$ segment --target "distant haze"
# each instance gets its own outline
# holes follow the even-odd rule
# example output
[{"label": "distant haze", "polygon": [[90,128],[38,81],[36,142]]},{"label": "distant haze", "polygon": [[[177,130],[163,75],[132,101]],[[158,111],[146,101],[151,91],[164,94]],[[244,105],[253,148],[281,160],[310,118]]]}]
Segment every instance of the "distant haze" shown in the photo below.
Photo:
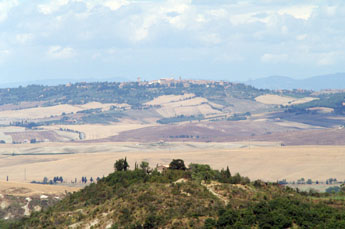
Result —
[{"label": "distant haze", "polygon": [[[256,87],[262,89],[305,89],[317,91],[321,90],[330,89],[345,89],[345,73],[335,73],[337,74],[332,74],[315,76],[303,79],[295,79],[290,77],[284,76],[273,76],[265,77],[253,80],[243,81],[234,81],[239,82]],[[26,86],[31,84],[51,86],[56,85],[69,83],[84,82],[99,82],[112,81],[119,82],[130,81],[134,81],[134,79],[127,78],[123,77],[119,78],[84,78],[78,79],[51,79],[45,80],[23,81],[16,81],[8,83],[0,83],[0,88],[16,87],[21,86]]]},{"label": "distant haze", "polygon": [[121,82],[128,81],[128,79],[123,77],[119,77],[117,78],[73,78],[69,79],[67,78],[63,78],[59,79],[59,78],[54,79],[38,80],[24,80],[20,81],[4,82],[0,82],[0,88],[12,88],[21,86],[34,85],[54,86],[62,84],[72,83],[83,82],[111,82],[109,81]]},{"label": "distant haze", "polygon": [[272,76],[244,82],[245,83],[253,86],[257,88],[268,89],[307,89],[312,90],[337,89],[345,89],[345,73],[339,73],[335,74],[325,75],[316,76],[304,79],[294,79],[289,77],[281,76]]}]

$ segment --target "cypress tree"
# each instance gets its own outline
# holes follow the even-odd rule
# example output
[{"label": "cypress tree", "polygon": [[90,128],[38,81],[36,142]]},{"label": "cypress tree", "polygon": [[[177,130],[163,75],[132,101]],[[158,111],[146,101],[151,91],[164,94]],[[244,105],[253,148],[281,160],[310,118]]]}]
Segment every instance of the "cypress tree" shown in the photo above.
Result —
[{"label": "cypress tree", "polygon": [[227,166],[226,173],[226,177],[229,178],[231,177],[231,172],[230,174],[229,166]]},{"label": "cypress tree", "polygon": [[128,171],[127,170],[129,166],[127,162],[127,160],[125,156],[124,164],[123,168],[124,166],[124,171]]}]

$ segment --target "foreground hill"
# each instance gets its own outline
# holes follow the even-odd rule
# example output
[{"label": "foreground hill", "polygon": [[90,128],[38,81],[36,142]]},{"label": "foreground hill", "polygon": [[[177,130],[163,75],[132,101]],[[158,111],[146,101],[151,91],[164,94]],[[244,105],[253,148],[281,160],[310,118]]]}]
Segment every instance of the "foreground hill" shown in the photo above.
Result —
[{"label": "foreground hill", "polygon": [[41,211],[42,209],[46,209],[63,198],[67,192],[77,191],[80,188],[54,185],[31,184],[27,183],[21,183],[5,181],[0,181],[0,229],[1,227],[1,219],[9,220],[18,219],[29,216],[33,212]]},{"label": "foreground hill", "polygon": [[[342,202],[332,201],[325,202],[315,196],[312,202],[308,197],[277,185],[265,183],[260,181],[250,182],[248,178],[242,177],[238,174],[231,176],[229,169],[220,171],[212,170],[208,165],[191,164],[189,170],[184,170],[183,160],[173,160],[168,169],[161,172],[148,170],[147,163],[141,163],[141,169],[137,168],[133,171],[117,171],[102,179],[96,184],[92,184],[79,191],[69,195],[54,206],[45,211],[33,213],[30,217],[11,224],[12,227],[21,228],[156,228],[251,228],[255,227],[264,228],[316,228],[344,228],[345,224],[344,206]],[[117,169],[123,170],[124,160],[118,160]]]}]

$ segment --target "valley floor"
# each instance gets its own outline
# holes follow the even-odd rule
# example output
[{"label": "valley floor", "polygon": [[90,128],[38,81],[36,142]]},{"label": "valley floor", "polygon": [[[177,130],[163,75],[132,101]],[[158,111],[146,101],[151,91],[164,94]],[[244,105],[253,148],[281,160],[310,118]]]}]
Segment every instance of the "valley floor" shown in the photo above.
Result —
[{"label": "valley floor", "polygon": [[9,181],[23,182],[42,181],[44,177],[51,179],[56,176],[62,176],[65,184],[78,183],[73,185],[80,185],[82,175],[88,179],[106,176],[114,170],[113,165],[117,159],[127,157],[132,169],[135,162],[148,161],[153,169],[158,164],[166,165],[173,159],[181,158],[188,164],[192,162],[208,164],[217,169],[229,167],[233,174],[238,172],[244,176],[248,176],[251,180],[260,179],[270,181],[275,181],[285,179],[289,181],[295,181],[301,178],[324,181],[330,178],[335,178],[339,181],[345,180],[345,146],[282,146],[278,143],[272,142],[243,142],[221,143],[176,142],[136,143],[130,142],[108,143],[89,143],[81,142],[77,143],[48,143],[13,145],[9,144],[0,145],[0,181],[6,181],[8,175]]}]

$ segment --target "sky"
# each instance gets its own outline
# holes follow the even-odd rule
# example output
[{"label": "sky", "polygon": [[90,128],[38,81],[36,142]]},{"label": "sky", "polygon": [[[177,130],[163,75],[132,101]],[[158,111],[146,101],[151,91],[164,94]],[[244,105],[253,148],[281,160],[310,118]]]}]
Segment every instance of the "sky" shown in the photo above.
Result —
[{"label": "sky", "polygon": [[59,79],[78,80],[88,79],[99,80],[134,80],[138,77],[147,80],[170,77],[188,79],[214,79],[234,81],[242,81],[275,75],[289,76],[298,79],[319,75],[340,72],[345,72],[345,1],[341,0],[184,0],[49,0],[0,0],[0,83]]}]

